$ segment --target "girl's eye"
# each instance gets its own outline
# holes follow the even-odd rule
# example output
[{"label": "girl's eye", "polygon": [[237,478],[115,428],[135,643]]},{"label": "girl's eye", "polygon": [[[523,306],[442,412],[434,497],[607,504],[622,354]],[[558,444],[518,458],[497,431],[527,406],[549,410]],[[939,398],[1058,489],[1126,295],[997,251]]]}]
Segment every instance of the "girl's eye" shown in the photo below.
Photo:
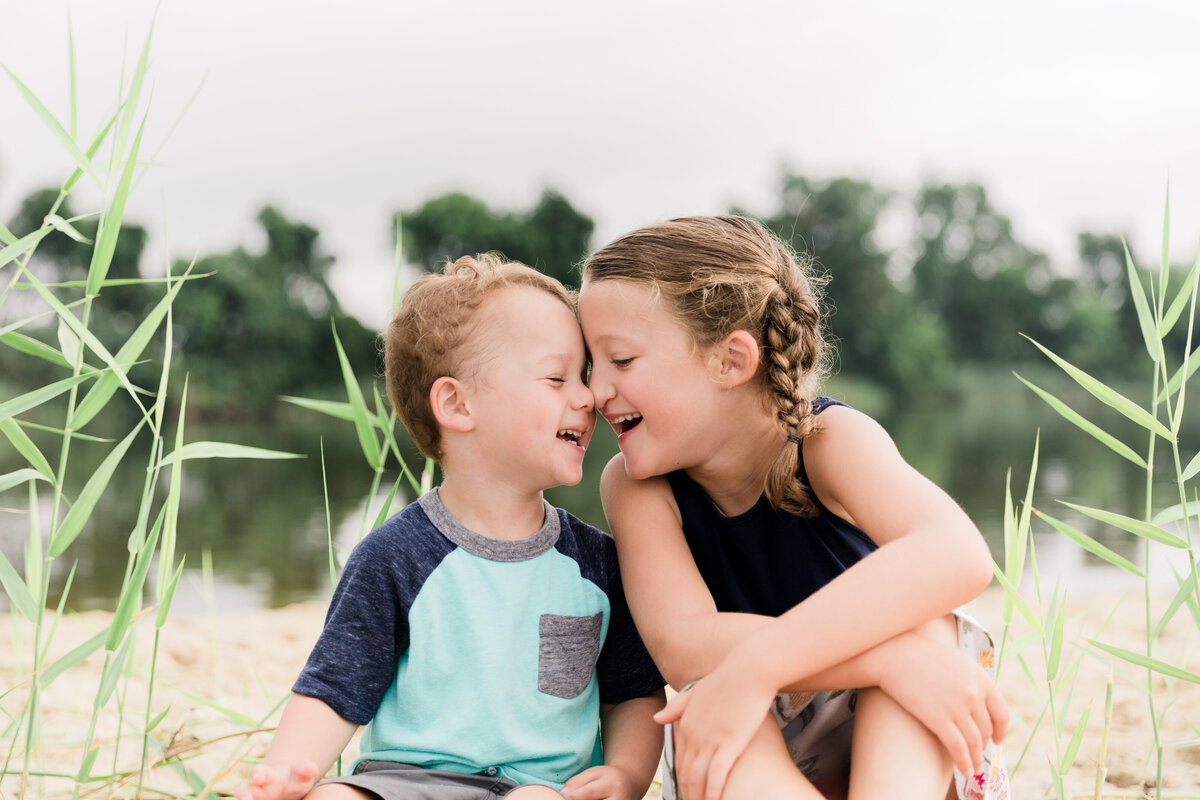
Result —
[{"label": "girl's eye", "polygon": [[634,359],[631,357],[627,358],[615,358],[611,359],[611,363],[618,368],[623,368],[627,367],[631,364]]},{"label": "girl's eye", "polygon": [[565,383],[565,378],[558,376],[548,376],[548,380],[552,382],[559,383]]}]

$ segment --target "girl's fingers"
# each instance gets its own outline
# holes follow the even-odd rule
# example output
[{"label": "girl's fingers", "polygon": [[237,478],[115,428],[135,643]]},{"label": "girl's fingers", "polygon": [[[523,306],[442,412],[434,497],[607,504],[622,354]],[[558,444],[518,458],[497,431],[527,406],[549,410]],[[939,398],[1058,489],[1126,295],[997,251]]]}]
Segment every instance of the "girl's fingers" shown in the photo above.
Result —
[{"label": "girl's fingers", "polygon": [[993,725],[991,740],[999,744],[1006,737],[1009,720],[1009,713],[1007,705],[997,686],[993,682],[990,687],[986,702]]},{"label": "girl's fingers", "polygon": [[705,795],[705,800],[720,800],[725,784],[736,757],[727,756],[728,748],[715,753],[709,764],[709,768],[707,772],[707,785]]},{"label": "girl's fingers", "polygon": [[660,724],[665,724],[672,723],[680,719],[687,705],[690,694],[685,692],[675,696],[660,710],[653,715],[654,721]]}]

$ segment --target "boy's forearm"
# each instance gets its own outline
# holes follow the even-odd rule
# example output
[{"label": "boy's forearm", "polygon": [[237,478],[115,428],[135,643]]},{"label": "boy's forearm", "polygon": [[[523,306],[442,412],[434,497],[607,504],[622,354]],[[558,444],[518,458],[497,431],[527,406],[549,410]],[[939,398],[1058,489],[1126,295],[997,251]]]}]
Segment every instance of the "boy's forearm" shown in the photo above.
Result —
[{"label": "boy's forearm", "polygon": [[358,726],[342,717],[327,704],[319,699],[293,693],[287,701],[278,727],[263,762],[270,766],[289,766],[305,761],[311,761],[318,766],[318,776],[324,776],[349,742]]},{"label": "boy's forearm", "polygon": [[661,755],[663,742],[663,728],[652,719],[653,715],[665,705],[665,692],[660,690],[653,694],[601,707],[601,731],[604,753],[604,763],[622,770],[629,778],[634,797],[644,797],[652,781]]}]

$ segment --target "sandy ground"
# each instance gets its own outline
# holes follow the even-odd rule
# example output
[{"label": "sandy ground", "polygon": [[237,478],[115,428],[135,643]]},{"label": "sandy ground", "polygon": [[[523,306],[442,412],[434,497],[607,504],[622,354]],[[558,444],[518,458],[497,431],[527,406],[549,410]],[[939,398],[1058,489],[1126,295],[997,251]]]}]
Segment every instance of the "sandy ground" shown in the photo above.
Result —
[{"label": "sandy ground", "polygon": [[[150,769],[146,794],[165,790],[192,797],[206,785],[226,793],[249,771],[248,763],[264,752],[270,732],[245,733],[275,724],[279,705],[320,629],[324,604],[310,603],[280,609],[171,619],[161,632],[151,718],[166,710],[149,739],[147,758],[151,766],[178,754],[192,777],[188,786],[178,760]],[[1014,717],[1005,752],[1010,769],[1015,767],[1012,796],[1021,800],[1051,795],[1051,766],[1065,750],[1085,709],[1091,709],[1080,747],[1065,778],[1069,795],[1092,798],[1100,762],[1108,663],[1077,647],[1088,637],[1143,653],[1145,624],[1142,597],[1099,593],[1069,602],[1063,661],[1066,668],[1079,662],[1072,692],[1065,681],[1056,696],[1055,709],[1064,723],[1058,751],[1048,713],[1037,726],[1047,696],[1041,644],[1018,617],[1008,637],[999,680]],[[1144,670],[1119,663],[1114,672],[1114,701],[1107,748],[1103,797],[1152,797],[1156,765]],[[42,743],[30,765],[31,772],[75,772],[79,766],[104,660],[102,651],[59,676],[42,694]],[[153,620],[139,622],[133,664],[100,717],[94,739],[100,747],[92,775],[135,769],[141,758],[141,731],[146,724],[146,686],[154,639]],[[1200,730],[1200,685],[1155,677],[1156,712],[1166,715],[1158,736],[1163,743],[1163,797],[1200,797]],[[32,645],[29,626],[14,619],[0,639],[0,706],[6,715],[16,714],[27,694]],[[1163,634],[1157,656],[1200,675],[1200,636],[1185,608]],[[105,627],[108,617],[100,611],[64,618],[54,635],[49,658],[57,658]],[[969,609],[999,638],[1003,628],[1001,594],[991,589]],[[0,799],[16,798],[23,759],[18,747],[0,779]],[[30,778],[25,797],[62,797],[64,783],[60,778]],[[131,796],[134,782],[118,780],[101,785],[92,797]],[[0,757],[10,754],[11,732],[0,744]],[[1169,598],[1155,598],[1156,619]],[[119,748],[112,747],[119,724],[124,733]],[[125,707],[124,722],[119,722],[118,701]],[[1100,633],[1101,627],[1115,605],[1116,613]],[[659,797],[656,785],[647,797]]]}]

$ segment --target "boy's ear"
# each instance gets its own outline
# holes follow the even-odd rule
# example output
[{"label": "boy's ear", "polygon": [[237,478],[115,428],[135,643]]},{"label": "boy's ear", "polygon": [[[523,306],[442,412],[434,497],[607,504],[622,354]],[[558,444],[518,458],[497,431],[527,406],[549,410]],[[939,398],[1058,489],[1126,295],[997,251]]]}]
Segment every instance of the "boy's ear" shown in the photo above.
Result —
[{"label": "boy's ear", "polygon": [[433,413],[440,426],[449,430],[465,432],[472,430],[475,422],[464,385],[457,379],[448,376],[444,376],[437,379],[433,384],[430,391],[430,402]]},{"label": "boy's ear", "polygon": [[712,376],[719,384],[727,388],[732,388],[743,384],[752,379],[757,373],[760,361],[760,348],[754,337],[745,330],[735,330],[715,345],[710,353],[709,365]]}]

